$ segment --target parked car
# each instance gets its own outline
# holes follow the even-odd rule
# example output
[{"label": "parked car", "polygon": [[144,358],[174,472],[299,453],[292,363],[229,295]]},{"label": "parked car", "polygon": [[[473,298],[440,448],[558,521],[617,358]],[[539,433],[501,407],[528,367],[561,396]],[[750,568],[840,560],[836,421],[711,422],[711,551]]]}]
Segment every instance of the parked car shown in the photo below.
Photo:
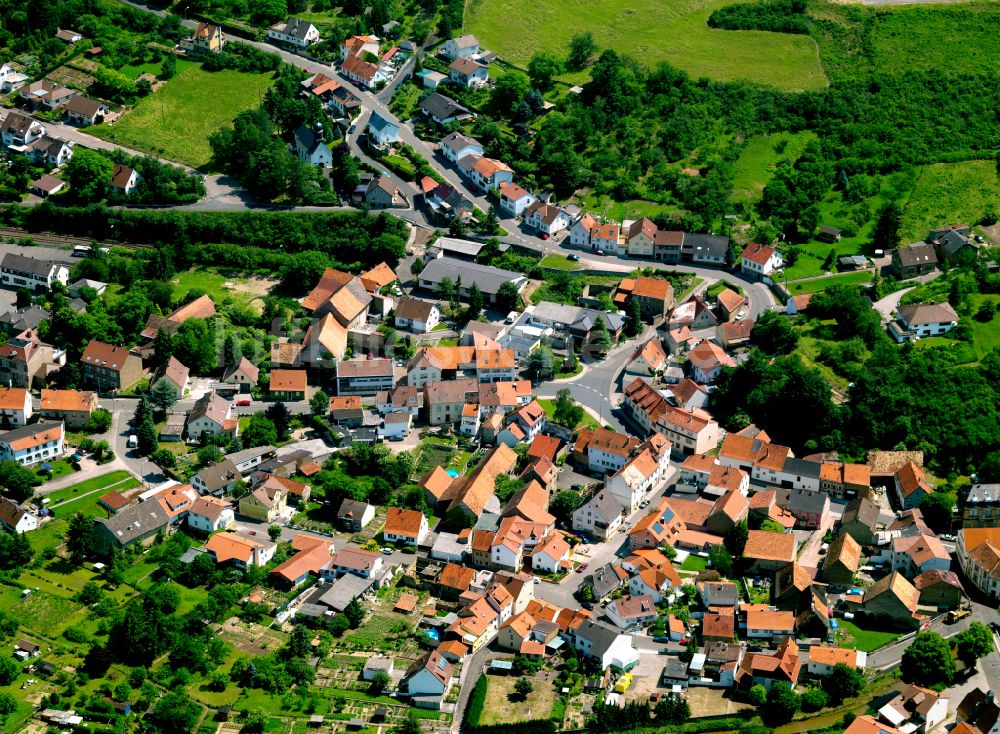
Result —
[{"label": "parked car", "polygon": [[236,401],[236,406],[241,407],[249,407],[251,404],[251,400],[248,398],[244,398]]},{"label": "parked car", "polygon": [[585,562],[580,565],[576,570],[577,573],[581,573],[587,569],[589,565],[589,564]]},{"label": "parked car", "polygon": [[393,549],[387,547],[383,547],[381,550],[382,554],[387,555],[392,555],[393,551]]},{"label": "parked car", "polygon": [[663,643],[668,643],[671,639],[667,636],[659,635],[652,638],[654,642]]},{"label": "parked car", "polygon": [[580,260],[580,256],[575,254],[571,254],[567,256],[567,259],[572,262],[579,262]]},{"label": "parked car", "polygon": [[597,250],[596,253],[599,256],[605,256],[605,252],[602,250]]},{"label": "parked car", "polygon": [[548,240],[550,236],[548,233],[543,232],[539,234],[539,238],[544,241],[544,240]]}]

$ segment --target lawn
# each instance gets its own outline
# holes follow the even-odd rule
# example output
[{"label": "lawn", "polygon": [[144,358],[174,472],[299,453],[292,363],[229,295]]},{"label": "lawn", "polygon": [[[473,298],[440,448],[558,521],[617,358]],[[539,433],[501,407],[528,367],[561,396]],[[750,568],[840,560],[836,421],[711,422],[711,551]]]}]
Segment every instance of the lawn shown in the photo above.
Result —
[{"label": "lawn", "polygon": [[344,637],[344,641],[350,645],[366,649],[395,649],[399,646],[391,639],[400,635],[404,638],[408,636],[413,626],[401,619],[375,614],[370,617],[355,631]]},{"label": "lawn", "polygon": [[862,629],[852,622],[842,619],[838,621],[840,628],[838,643],[846,647],[850,647],[867,652],[871,652],[884,646],[901,636],[900,632]]},{"label": "lawn", "polygon": [[699,572],[707,568],[708,559],[701,556],[696,555],[692,553],[679,565],[679,569],[690,571]]},{"label": "lawn", "polygon": [[909,199],[904,206],[901,230],[901,238],[906,242],[923,240],[932,228],[955,223],[976,224],[987,209],[996,209],[1000,198],[1000,180],[995,163],[991,161],[968,161],[959,163],[941,163],[921,167]]},{"label": "lawn", "polygon": [[682,209],[675,204],[669,204],[639,199],[624,201],[616,201],[607,196],[601,196],[591,193],[583,192],[572,199],[583,209],[613,220],[635,219],[646,217],[650,218],[662,215],[669,215],[681,213]]},{"label": "lawn", "polygon": [[[721,81],[746,80],[767,84],[785,90],[825,88],[827,81],[820,64],[816,43],[808,36],[750,31],[732,32],[707,28],[706,20],[714,9],[732,3],[728,0],[679,0],[669,3],[647,1],[638,3],[627,0],[592,0],[583,4],[572,0],[544,0],[528,4],[507,0],[476,0],[467,5],[464,32],[475,34],[483,44],[503,58],[524,67],[534,52],[544,49],[565,57],[568,42],[573,34],[591,30],[600,49],[609,48],[638,59],[651,68],[664,59],[695,77],[707,77]],[[564,76],[568,81],[580,82],[588,79],[588,71]]]},{"label": "lawn", "polygon": [[[178,273],[171,281],[174,299],[180,298],[191,290],[203,291],[213,299],[217,304],[228,298],[243,305],[249,306],[267,293],[276,281],[258,278],[248,278],[246,274],[207,268],[208,269],[191,270]],[[262,307],[262,301],[259,302],[258,312]]]},{"label": "lawn", "polygon": [[127,471],[117,470],[88,479],[74,485],[56,491],[45,496],[50,500],[49,506],[55,506],[62,502],[72,499],[95,490],[101,489],[125,480],[131,476]]},{"label": "lawn", "polygon": [[[540,398],[536,401],[541,405],[548,419],[554,419],[555,407],[555,399],[544,399]],[[577,426],[572,427],[574,430],[578,428],[596,428],[600,427],[598,421],[585,411],[582,418]]]},{"label": "lawn", "polygon": [[731,202],[757,202],[761,197],[763,189],[774,173],[779,162],[784,159],[791,161],[797,161],[808,142],[817,138],[813,132],[790,133],[785,132],[749,138],[734,166],[734,176]]},{"label": "lawn", "polygon": [[870,283],[873,277],[871,271],[860,271],[788,283],[789,292],[793,295],[818,292],[834,285],[861,285]]},{"label": "lawn", "polygon": [[553,254],[549,254],[542,259],[540,264],[542,267],[565,271],[575,271],[581,269],[579,262],[572,261],[564,256]]},{"label": "lawn", "polygon": [[50,472],[43,472],[40,468],[36,471],[36,475],[46,481],[50,481],[73,473],[75,470],[68,460],[64,459],[60,459],[53,462],[48,462],[51,468]]},{"label": "lawn", "polygon": [[[149,62],[138,65],[127,65],[118,70],[120,73],[133,80],[145,73],[149,73],[158,76],[162,70],[163,60],[155,62]],[[176,59],[176,74],[180,74],[190,68],[199,65],[195,62],[184,59]]]},{"label": "lawn", "polygon": [[[996,316],[989,322],[983,323],[974,317],[969,320],[973,334],[973,342],[977,353],[980,359],[994,349],[1000,346],[1000,324]],[[994,294],[977,294],[970,297],[973,307],[973,314],[977,311],[982,303],[988,299],[1000,306],[1000,295]]]},{"label": "lawn", "polygon": [[514,693],[514,684],[519,679],[515,676],[487,676],[488,685],[485,703],[477,725],[484,726],[513,722],[546,719],[550,716],[555,699],[555,686],[545,683],[533,679],[534,690],[524,699]]},{"label": "lawn", "polygon": [[233,119],[241,111],[259,105],[273,79],[268,75],[248,74],[230,70],[210,72],[194,66],[180,73],[153,94],[139,102],[134,109],[113,125],[101,125],[89,128],[88,132],[111,142],[198,168],[207,166],[212,156],[208,140],[210,135]]}]

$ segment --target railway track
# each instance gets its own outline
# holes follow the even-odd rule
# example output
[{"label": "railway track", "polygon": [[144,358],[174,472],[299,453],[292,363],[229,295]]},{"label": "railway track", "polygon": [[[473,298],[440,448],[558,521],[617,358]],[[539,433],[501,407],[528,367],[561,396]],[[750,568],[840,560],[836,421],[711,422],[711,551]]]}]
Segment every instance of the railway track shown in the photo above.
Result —
[{"label": "railway track", "polygon": [[[89,246],[95,241],[90,238],[84,238],[45,232],[33,232],[21,229],[0,227],[0,240],[15,242],[28,238],[35,244],[71,250],[77,246]],[[130,249],[150,249],[152,245],[139,245],[110,241],[101,243],[108,246],[119,247]]]}]

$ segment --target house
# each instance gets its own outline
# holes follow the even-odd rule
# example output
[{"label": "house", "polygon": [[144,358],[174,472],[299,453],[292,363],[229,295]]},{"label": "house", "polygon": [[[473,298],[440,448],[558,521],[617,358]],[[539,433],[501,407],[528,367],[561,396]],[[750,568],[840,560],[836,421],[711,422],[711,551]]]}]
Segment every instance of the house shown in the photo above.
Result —
[{"label": "house", "polygon": [[120,550],[137,544],[148,545],[158,533],[169,528],[171,518],[165,504],[162,500],[155,498],[151,500],[127,506],[109,518],[95,518],[94,523],[96,544],[100,555],[107,556],[114,550]]},{"label": "house", "polygon": [[245,357],[241,357],[240,361],[226,370],[222,380],[223,384],[237,385],[241,393],[249,393],[254,386],[256,386],[259,378],[259,368],[254,365]]},{"label": "house", "polygon": [[341,45],[341,61],[345,60],[349,57],[354,56],[362,56],[366,54],[370,54],[374,56],[378,56],[380,51],[380,38],[369,35],[360,36],[356,35],[344,40]]},{"label": "house", "polygon": [[345,498],[338,509],[337,518],[339,527],[346,532],[359,532],[367,526],[375,516],[375,507],[365,502]]},{"label": "house", "polygon": [[423,404],[423,393],[413,386],[403,385],[385,391],[381,391],[376,394],[376,407],[381,415],[397,412],[405,412],[413,416],[417,416]]},{"label": "house", "polygon": [[625,318],[616,312],[606,312],[592,308],[556,303],[549,301],[541,301],[537,304],[529,305],[523,313],[528,325],[544,331],[551,330],[550,336],[555,346],[568,347],[576,343],[587,344],[593,341],[599,320],[603,323],[613,343],[619,339],[625,324]]},{"label": "house", "polygon": [[487,303],[494,303],[501,287],[510,282],[520,294],[527,282],[523,274],[479,264],[466,262],[446,257],[430,260],[418,276],[419,287],[428,291],[437,292],[442,281],[447,278],[455,285],[461,278],[461,287],[457,289],[459,298],[467,300],[471,284],[476,284]]},{"label": "house", "polygon": [[394,324],[396,329],[402,329],[412,333],[421,334],[433,331],[440,321],[440,309],[436,303],[408,297],[404,297],[398,301],[394,314]]},{"label": "house", "polygon": [[112,392],[130,387],[139,381],[143,375],[141,356],[122,347],[109,345],[98,341],[91,340],[81,356],[82,376],[85,383],[95,387],[100,392]]},{"label": "house", "polygon": [[226,435],[236,435],[238,428],[238,418],[233,415],[233,405],[229,400],[214,392],[209,392],[195,402],[187,421],[187,431],[189,439],[204,440],[206,436],[216,437]]},{"label": "house", "polygon": [[634,596],[628,595],[607,603],[605,607],[605,612],[613,624],[622,630],[641,629],[654,623],[659,615],[651,596]]},{"label": "house", "polygon": [[[315,319],[329,313],[333,315],[338,323],[347,329],[363,325],[366,321],[369,309],[373,299],[359,277],[328,267],[324,272],[316,286],[302,301],[303,307],[312,312]],[[338,344],[329,353],[339,358],[344,350]],[[343,337],[346,347],[346,333]]]},{"label": "house", "polygon": [[715,447],[725,434],[717,422],[707,413],[699,409],[690,410],[668,406],[658,418],[654,429],[670,441],[674,452],[680,454],[704,453]]},{"label": "house", "polygon": [[958,706],[955,713],[959,723],[953,730],[956,734],[997,734],[1000,730],[1000,706],[996,703],[994,691],[975,688],[968,692]]},{"label": "house", "polygon": [[667,355],[658,336],[654,336],[637,347],[626,366],[626,373],[648,377],[661,373],[667,363]]},{"label": "house", "polygon": [[924,495],[933,494],[933,490],[925,478],[924,471],[911,461],[905,464],[894,473],[894,486],[897,498],[901,507],[905,510],[916,508]]},{"label": "house", "polygon": [[585,618],[574,628],[570,628],[563,635],[574,648],[586,658],[594,662],[601,671],[611,668],[621,671],[628,671],[639,663],[639,652],[634,646],[633,638],[607,625]]},{"label": "house", "polygon": [[73,30],[67,29],[60,29],[55,35],[56,38],[69,44],[74,44],[79,41],[84,37],[79,33]]},{"label": "house", "polygon": [[448,67],[450,82],[463,87],[470,88],[482,86],[487,83],[489,75],[489,67],[471,58],[464,56],[459,56]]},{"label": "house", "polygon": [[378,674],[383,673],[391,677],[394,671],[394,661],[391,657],[385,656],[371,657],[367,658],[362,670],[362,679],[366,681],[373,681]]},{"label": "house", "polygon": [[405,689],[418,708],[440,708],[440,704],[450,688],[452,683],[452,663],[436,651],[431,651],[413,663],[406,672],[401,684],[401,688]]},{"label": "house", "polygon": [[830,674],[836,665],[841,664],[855,670],[864,670],[867,665],[867,653],[859,650],[828,646],[815,645],[810,647],[807,664],[807,672],[818,677],[824,677]]},{"label": "house", "polygon": [[385,415],[381,423],[378,428],[378,436],[384,440],[393,441],[405,439],[409,434],[412,427],[413,417],[408,413],[390,413]]},{"label": "house", "polygon": [[90,126],[103,123],[105,117],[109,112],[109,107],[101,101],[92,99],[82,95],[75,95],[67,104],[64,109],[66,115],[70,123],[82,126]]},{"label": "house", "polygon": [[296,552],[292,557],[272,570],[271,575],[278,585],[287,588],[294,588],[308,579],[309,575],[331,577],[330,569],[334,552],[334,543],[300,533],[291,540],[292,549]]},{"label": "house", "polygon": [[795,616],[793,612],[772,610],[764,605],[749,605],[745,611],[747,639],[763,639],[773,642],[777,642],[788,639],[795,634]]},{"label": "house", "polygon": [[949,571],[951,564],[951,559],[949,553],[938,538],[932,534],[919,534],[893,537],[890,546],[890,556],[893,569],[902,572],[908,579],[912,579],[921,574],[932,570]]},{"label": "house", "polygon": [[[44,126],[26,114],[15,111],[8,111],[3,121],[2,128],[0,128],[0,138],[4,145],[11,147],[28,145],[45,135],[46,130]],[[25,95],[23,89],[21,95]]]},{"label": "house", "polygon": [[270,27],[267,33],[268,39],[300,48],[305,48],[320,41],[320,34],[316,27],[305,21],[290,16],[285,22],[276,24]]},{"label": "house", "polygon": [[995,483],[991,484],[976,483],[969,489],[963,504],[961,525],[967,528],[990,527],[997,527],[1000,523],[1000,484]]},{"label": "house", "polygon": [[39,517],[29,512],[22,506],[16,502],[6,497],[0,497],[0,525],[10,533],[20,534],[38,529],[39,524]]},{"label": "house", "polygon": [[930,231],[928,235],[926,241],[931,244],[935,245],[939,252],[940,256],[952,263],[958,263],[966,259],[973,260],[977,257],[980,245],[971,237],[969,227],[964,225],[953,225]]},{"label": "house", "polygon": [[527,190],[518,185],[511,182],[504,182],[499,185],[500,208],[512,216],[516,217],[520,216],[537,202],[537,198]]},{"label": "house", "polygon": [[632,257],[649,258],[654,258],[654,244],[658,229],[656,225],[645,216],[628,224],[625,228],[625,236],[627,244],[627,254]]},{"label": "house", "polygon": [[44,198],[57,193],[65,187],[65,182],[52,176],[44,175],[30,184],[30,192],[40,197]]},{"label": "house", "polygon": [[204,496],[195,500],[188,512],[187,519],[188,525],[194,529],[208,534],[225,529],[231,529],[235,523],[235,514],[230,502],[210,496]]},{"label": "house", "polygon": [[481,143],[474,139],[466,136],[458,132],[452,132],[440,141],[439,146],[444,157],[449,161],[456,164],[461,160],[469,156],[480,157],[484,154],[484,149]]},{"label": "house", "polygon": [[0,387],[0,424],[8,427],[25,425],[32,415],[33,407],[30,393],[24,388],[12,387]]},{"label": "house", "polygon": [[232,490],[235,482],[242,479],[242,474],[234,462],[228,459],[224,460],[201,470],[191,477],[191,482],[194,488],[201,494],[210,494],[216,496],[220,496]]},{"label": "house", "polygon": [[370,61],[363,55],[352,55],[343,61],[340,70],[342,74],[362,87],[369,88],[376,86],[381,81],[388,81],[388,78],[379,63]]},{"label": "house", "polygon": [[781,253],[771,247],[755,243],[751,243],[744,248],[741,258],[741,272],[750,279],[759,280],[770,277],[775,271],[784,265]]},{"label": "house", "polygon": [[626,302],[634,299],[638,301],[642,318],[648,321],[660,321],[665,317],[673,305],[674,297],[672,285],[665,279],[642,276],[633,279],[624,279],[618,287],[615,300],[622,299]]},{"label": "house", "polygon": [[441,51],[448,59],[456,59],[462,57],[472,57],[480,53],[480,43],[474,35],[469,34],[456,38],[448,39],[442,47]]},{"label": "house", "polygon": [[331,563],[333,574],[338,577],[349,574],[366,579],[379,578],[383,572],[383,559],[380,553],[359,548],[343,548],[333,556]]},{"label": "house", "polygon": [[0,65],[0,92],[5,94],[17,90],[24,85],[29,77],[5,62]]},{"label": "house", "polygon": [[325,144],[322,129],[314,130],[302,125],[295,130],[293,137],[295,152],[299,160],[314,166],[325,168],[332,164],[333,157],[330,148]]},{"label": "house", "polygon": [[447,125],[451,123],[473,118],[474,114],[455,101],[435,91],[420,101],[418,107],[427,118],[439,125]]},{"label": "house", "polygon": [[502,161],[486,157],[481,157],[473,161],[468,158],[461,160],[459,166],[474,185],[487,192],[496,190],[504,183],[509,183],[513,181],[513,170]]},{"label": "house", "polygon": [[622,526],[625,507],[621,503],[612,493],[602,489],[588,501],[574,511],[572,517],[573,521],[572,526],[574,531],[582,532],[598,540],[604,541],[614,535]]},{"label": "house", "polygon": [[958,325],[959,316],[949,302],[945,301],[940,303],[928,303],[900,306],[895,320],[889,322],[887,326],[889,333],[899,343],[948,333]]},{"label": "house", "polygon": [[454,478],[442,496],[433,498],[439,508],[449,512],[457,509],[462,511],[468,519],[477,520],[486,510],[498,516],[501,511],[500,504],[494,493],[496,478],[501,475],[510,475],[517,463],[517,454],[504,444],[498,444],[467,476]]},{"label": "house", "polygon": [[959,531],[956,552],[959,564],[969,581],[993,600],[1000,598],[1000,528],[964,528]]},{"label": "house", "polygon": [[574,449],[575,453],[585,452],[588,467],[591,471],[612,474],[620,470],[628,461],[632,454],[640,445],[639,439],[608,429],[599,427],[594,429],[581,431]]},{"label": "house", "polygon": [[948,698],[942,694],[910,683],[901,691],[878,710],[878,719],[903,731],[913,734],[925,734],[933,730],[948,717]]},{"label": "house", "polygon": [[774,653],[746,653],[735,675],[735,682],[740,689],[745,691],[756,685],[760,685],[769,690],[774,681],[781,681],[794,688],[797,683],[802,664],[799,655],[799,646],[790,638],[782,642]]},{"label": "house", "polygon": [[830,498],[825,493],[798,488],[794,488],[789,493],[786,508],[796,518],[798,527],[808,529],[824,528],[829,520]]},{"label": "house", "polygon": [[884,577],[865,589],[861,609],[867,615],[895,627],[914,627],[918,624],[915,616],[919,600],[919,592],[899,571],[894,571],[889,575]]},{"label": "house", "polygon": [[929,273],[935,270],[938,264],[938,257],[933,245],[923,242],[918,242],[892,250],[891,257],[892,268],[900,279],[908,279]]},{"label": "house", "polygon": [[727,321],[731,320],[746,306],[747,302],[746,297],[728,288],[726,288],[716,295],[716,301],[722,318]]},{"label": "house", "polygon": [[598,220],[588,213],[585,213],[574,221],[570,229],[569,244],[581,247],[589,247],[592,245],[591,238],[591,233],[599,224]]},{"label": "house", "polygon": [[685,528],[685,522],[675,513],[668,500],[664,499],[657,504],[656,508],[636,522],[629,531],[629,546],[633,551],[637,549],[654,549],[672,544]]},{"label": "house", "polygon": [[[25,101],[28,109],[36,109],[40,107],[48,110],[52,110],[68,102],[77,92],[47,80],[43,79],[32,83],[25,87],[21,88],[18,95],[20,99]],[[31,142],[25,139],[21,144]],[[11,120],[9,114],[7,120]]]},{"label": "house", "polygon": [[95,393],[87,391],[67,390],[55,390],[43,389],[40,394],[39,409],[39,415],[50,420],[62,421],[70,430],[79,430],[87,425],[94,409],[98,407],[97,397]]},{"label": "house", "polygon": [[158,378],[153,384],[157,383],[164,380],[173,387],[178,398],[183,398],[188,387],[190,373],[189,368],[184,365],[175,357],[171,355]]},{"label": "house", "polygon": [[796,540],[794,535],[790,533],[780,533],[761,530],[750,530],[744,552],[744,557],[749,563],[750,570],[766,574],[772,574],[795,561]]},{"label": "house", "polygon": [[713,642],[720,642],[731,643],[735,639],[736,633],[736,619],[734,615],[726,613],[709,612],[704,614],[702,621],[702,640],[707,644]]},{"label": "house", "polygon": [[379,174],[372,180],[365,191],[364,200],[369,207],[376,209],[381,209],[407,206],[406,199],[404,195],[389,176]]},{"label": "house", "polygon": [[[500,348],[496,349],[477,347],[475,357],[476,375],[481,385],[486,385],[500,382],[513,384],[517,379],[518,369],[515,350],[507,348]],[[523,411],[528,408],[527,404],[521,410]]]},{"label": "house", "polygon": [[41,292],[51,290],[53,283],[58,282],[65,286],[68,282],[69,270],[65,265],[48,260],[41,260],[11,252],[8,252],[0,263],[0,284],[6,287],[14,289],[25,288],[33,292]]},{"label": "house", "polygon": [[334,396],[329,399],[329,412],[332,425],[355,427],[363,424],[365,413],[360,396],[351,395],[347,396]]},{"label": "house", "polygon": [[222,50],[226,42],[225,35],[220,27],[206,22],[199,22],[193,34],[181,40],[180,46],[186,53],[216,53]]},{"label": "house", "polygon": [[419,511],[400,508],[389,508],[387,513],[383,536],[387,542],[403,543],[418,546],[424,541],[428,532],[428,525],[426,516]]},{"label": "house", "polygon": [[132,194],[141,179],[140,174],[134,169],[121,163],[114,163],[112,178],[109,183],[109,193],[127,196]]},{"label": "house", "polygon": [[736,367],[736,362],[724,349],[712,341],[705,339],[689,351],[687,355],[691,372],[691,378],[696,382],[702,384],[710,384],[714,382],[721,372],[723,367]]},{"label": "house", "polygon": [[217,565],[230,565],[242,570],[252,567],[264,567],[273,557],[277,546],[272,542],[231,532],[221,532],[212,535],[205,544],[204,549],[215,561]]},{"label": "house", "polygon": [[919,605],[923,607],[930,607],[940,610],[958,609],[962,604],[966,594],[957,574],[953,571],[936,569],[919,574],[912,581],[914,586],[919,592]]},{"label": "house", "polygon": [[631,511],[636,509],[648,493],[653,491],[664,479],[669,469],[670,443],[659,434],[655,434],[645,442],[638,446],[622,467],[606,481],[606,489],[616,496],[619,501]]},{"label": "house", "polygon": [[291,402],[302,401],[306,399],[307,385],[307,374],[305,370],[274,369],[270,374],[269,391],[270,399]]},{"label": "house", "polygon": [[871,470],[866,464],[855,464],[836,461],[823,461],[820,470],[820,490],[834,498],[852,499],[869,495],[871,491]]},{"label": "house", "polygon": [[748,344],[750,342],[752,332],[755,322],[749,319],[739,321],[721,323],[716,330],[716,338],[726,349],[730,349]]},{"label": "house", "polygon": [[534,572],[553,574],[566,570],[572,555],[572,549],[564,536],[559,533],[550,533],[542,542],[538,543],[531,552],[531,567]]},{"label": "house", "polygon": [[707,608],[732,608],[733,612],[725,611],[728,616],[736,616],[740,603],[739,589],[736,584],[728,581],[716,581],[714,582],[698,582],[697,586],[702,603]]},{"label": "house", "polygon": [[850,534],[862,547],[874,544],[876,531],[879,525],[880,510],[877,505],[867,498],[857,498],[849,503],[845,510],[840,527],[839,532],[843,534]]},{"label": "house", "polygon": [[539,201],[535,202],[526,208],[524,218],[525,224],[544,234],[551,236],[556,234],[569,226],[571,220],[568,214],[559,207]]},{"label": "house", "polygon": [[286,514],[287,504],[287,492],[277,485],[266,486],[262,484],[241,498],[238,505],[240,514],[264,522],[271,523]]},{"label": "house", "polygon": [[590,229],[590,244],[592,251],[608,254],[618,254],[619,244],[624,244],[623,234],[619,222],[608,221],[597,224]]},{"label": "house", "polygon": [[460,422],[465,412],[465,406],[470,404],[470,400],[473,396],[478,394],[478,381],[474,378],[464,378],[438,382],[427,382],[424,386],[424,405],[426,409],[430,425],[438,425]]},{"label": "house", "polygon": [[849,534],[845,533],[836,538],[829,546],[823,564],[823,580],[830,585],[849,586],[854,585],[854,578],[859,568],[862,550],[861,545]]},{"label": "house", "polygon": [[367,130],[369,137],[377,147],[385,147],[394,144],[398,142],[399,125],[391,121],[377,112],[372,112],[368,122]]},{"label": "house", "polygon": [[629,581],[629,588],[632,596],[649,596],[654,603],[661,603],[671,589],[679,589],[681,585],[681,579],[669,560],[664,557],[657,566],[642,568]]}]

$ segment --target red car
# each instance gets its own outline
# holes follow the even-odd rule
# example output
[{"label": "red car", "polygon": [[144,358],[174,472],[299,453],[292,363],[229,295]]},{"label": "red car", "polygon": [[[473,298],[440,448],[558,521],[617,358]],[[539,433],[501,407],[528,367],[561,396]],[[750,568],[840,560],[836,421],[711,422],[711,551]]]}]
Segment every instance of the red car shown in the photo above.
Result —
[{"label": "red car", "polygon": [[589,564],[585,562],[580,565],[576,570],[577,573],[581,573],[587,569]]},{"label": "red car", "polygon": [[249,407],[251,404],[251,400],[249,399],[241,399],[236,402],[237,407]]}]

